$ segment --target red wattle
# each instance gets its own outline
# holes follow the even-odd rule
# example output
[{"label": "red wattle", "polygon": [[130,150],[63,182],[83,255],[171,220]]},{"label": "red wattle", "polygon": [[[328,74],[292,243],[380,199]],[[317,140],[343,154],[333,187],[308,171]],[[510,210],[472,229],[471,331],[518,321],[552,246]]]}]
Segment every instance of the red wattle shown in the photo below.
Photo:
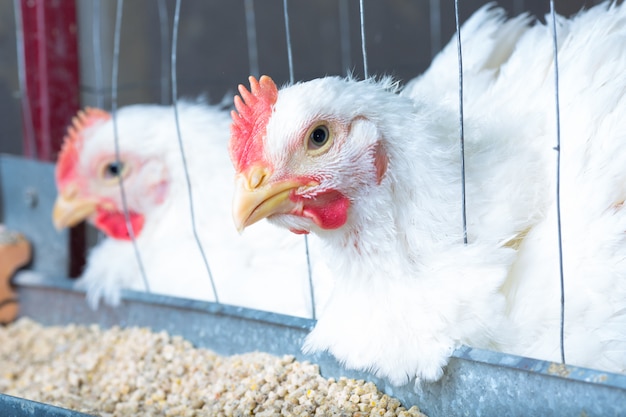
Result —
[{"label": "red wattle", "polygon": [[323,229],[336,229],[342,226],[346,223],[350,203],[349,199],[339,192],[332,190],[317,195],[311,199],[305,199],[299,196],[292,196],[292,200],[300,200],[303,204],[302,216],[309,218],[314,221],[317,225]]},{"label": "red wattle", "polygon": [[[98,210],[93,224],[110,237],[120,240],[130,240],[129,232],[126,226],[126,220],[123,212],[115,211]],[[141,232],[145,221],[144,216],[131,210],[129,213],[130,223],[136,239]]]}]

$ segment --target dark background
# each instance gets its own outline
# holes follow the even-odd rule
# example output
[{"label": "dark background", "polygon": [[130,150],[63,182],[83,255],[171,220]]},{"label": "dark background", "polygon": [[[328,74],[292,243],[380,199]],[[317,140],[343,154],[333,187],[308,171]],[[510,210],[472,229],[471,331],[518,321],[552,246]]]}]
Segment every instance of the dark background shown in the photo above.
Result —
[{"label": "dark background", "polygon": [[[246,82],[248,74],[270,74],[279,85],[290,80],[282,0],[182,0],[178,47],[178,84],[179,96],[193,97],[205,94],[213,103],[233,94],[238,83]],[[364,9],[369,74],[392,74],[403,82],[421,73],[428,65],[434,55],[454,34],[454,0],[365,0]],[[361,79],[363,71],[361,47],[359,0],[290,0],[288,4],[295,80],[305,80],[326,75],[345,75],[349,69]],[[171,103],[170,62],[171,34],[175,0],[125,0],[123,12],[118,91],[119,106],[142,102]],[[82,105],[98,105],[109,110],[113,42],[116,2],[112,0],[81,0],[77,2]],[[0,153],[22,154],[21,123],[13,0],[0,0]],[[499,4],[511,14],[527,11],[541,17],[549,10],[549,0],[500,0]],[[600,1],[588,0],[556,0],[556,12],[570,14]],[[246,9],[254,11],[258,63],[249,58],[248,30]],[[477,0],[460,0],[461,21],[486,2]]]}]

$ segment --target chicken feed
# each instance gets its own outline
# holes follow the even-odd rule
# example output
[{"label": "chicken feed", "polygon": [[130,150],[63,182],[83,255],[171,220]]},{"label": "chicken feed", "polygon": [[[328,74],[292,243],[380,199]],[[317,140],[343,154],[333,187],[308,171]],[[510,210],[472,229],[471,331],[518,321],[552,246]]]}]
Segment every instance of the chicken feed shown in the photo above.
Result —
[{"label": "chicken feed", "polygon": [[290,356],[278,357],[260,352],[224,357],[206,349],[194,348],[190,342],[162,331],[155,333],[146,328],[112,328],[104,331],[95,325],[87,326],[74,325],[45,327],[27,318],[23,318],[12,324],[0,329],[0,392],[100,416],[162,415],[167,416],[275,416],[310,416],[425,416],[414,406],[407,410],[398,400],[380,392],[374,384],[352,379],[326,379],[320,376],[318,365],[296,361]]}]

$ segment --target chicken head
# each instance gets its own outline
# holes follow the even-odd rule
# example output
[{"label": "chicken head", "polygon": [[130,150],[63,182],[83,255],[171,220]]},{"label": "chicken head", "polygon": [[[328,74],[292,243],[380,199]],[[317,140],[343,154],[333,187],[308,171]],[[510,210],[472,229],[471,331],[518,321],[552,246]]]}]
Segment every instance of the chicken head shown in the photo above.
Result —
[{"label": "chicken head", "polygon": [[[134,127],[123,120],[118,120],[120,134],[119,145],[119,157],[115,150],[114,142],[115,128],[111,115],[105,111],[93,108],[89,108],[77,114],[68,130],[56,167],[55,173],[58,195],[53,211],[53,222],[58,229],[74,226],[84,220],[90,221],[99,229],[112,238],[124,240],[130,239],[123,201],[125,196],[129,223],[136,237],[140,235],[145,222],[146,214],[151,208],[164,202],[168,192],[168,173],[164,164],[149,151],[150,147],[147,141],[143,144],[123,140],[129,137],[136,137],[146,133],[138,126]],[[125,194],[121,193],[120,181],[123,182]]]},{"label": "chicken head", "polygon": [[[233,111],[230,148],[231,158],[237,170],[234,215],[236,226],[240,230],[266,217],[296,233],[307,233],[313,228],[320,230],[338,229],[348,223],[350,206],[370,187],[380,183],[385,175],[388,162],[379,130],[365,115],[358,112],[341,111],[341,102],[350,101],[340,80],[331,78],[314,81],[327,84],[319,88],[325,92],[321,100],[319,95],[312,95],[304,100],[290,100],[290,95],[304,94],[297,85],[280,93],[286,95],[278,101],[278,89],[270,77],[262,76],[259,81],[250,76],[251,92],[243,86],[238,87],[241,95],[234,98],[237,112]],[[290,117],[270,118],[274,109],[281,114],[308,115],[304,117]],[[294,104],[303,108],[286,108]]]}]

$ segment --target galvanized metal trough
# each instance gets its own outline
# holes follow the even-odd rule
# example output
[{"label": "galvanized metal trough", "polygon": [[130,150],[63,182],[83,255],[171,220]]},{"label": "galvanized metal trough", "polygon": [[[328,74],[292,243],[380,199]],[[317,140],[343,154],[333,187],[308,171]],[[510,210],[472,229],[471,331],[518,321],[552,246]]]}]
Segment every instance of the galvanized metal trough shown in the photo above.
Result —
[{"label": "galvanized metal trough", "polygon": [[[88,307],[83,293],[73,288],[72,281],[66,277],[67,253],[67,234],[55,231],[51,225],[50,214],[55,195],[52,165],[13,157],[0,156],[0,186],[2,222],[12,229],[24,233],[34,246],[35,259],[29,269],[19,272],[14,280],[18,290],[22,314],[46,325],[83,324],[98,324],[105,328],[113,326],[147,326],[156,331],[165,330],[174,335],[180,335],[200,347],[208,348],[225,355],[256,351],[263,351],[279,355],[288,354],[319,365],[323,376],[337,378],[341,376],[372,381],[384,392],[401,400],[404,406],[418,405],[423,412],[432,417],[446,416],[626,416],[626,375],[607,373],[466,347],[461,347],[455,352],[441,381],[416,388],[412,382],[402,387],[392,387],[385,381],[367,373],[346,370],[328,354],[304,355],[300,349],[305,336],[315,323],[311,320],[219,304],[130,291],[124,291],[122,304],[117,308],[102,307],[95,312]],[[0,393],[0,416],[81,416],[81,413],[6,395]]]}]

